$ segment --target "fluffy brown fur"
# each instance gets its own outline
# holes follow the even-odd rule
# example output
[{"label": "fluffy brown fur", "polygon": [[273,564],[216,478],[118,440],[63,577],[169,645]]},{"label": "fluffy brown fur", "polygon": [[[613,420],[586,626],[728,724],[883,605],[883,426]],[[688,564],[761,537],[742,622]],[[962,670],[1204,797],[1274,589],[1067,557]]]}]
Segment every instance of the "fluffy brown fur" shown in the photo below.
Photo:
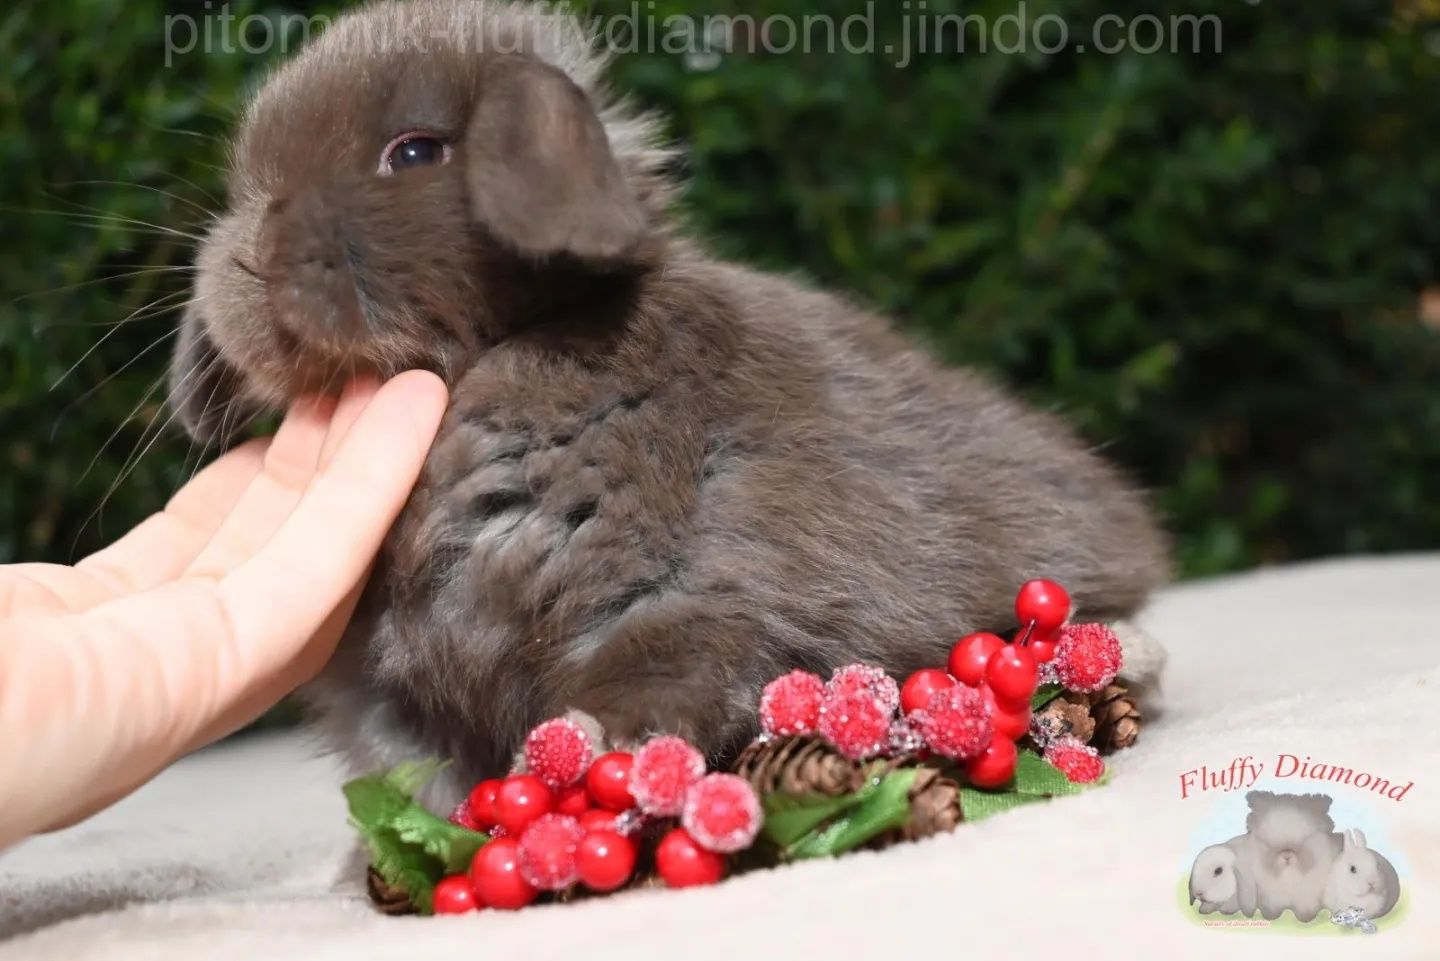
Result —
[{"label": "fluffy brown fur", "polygon": [[[647,122],[604,95],[598,58],[573,24],[490,3],[418,0],[374,5],[344,19],[272,78],[252,105],[236,144],[231,207],[202,248],[197,295],[176,358],[173,395],[193,430],[211,436],[242,407],[274,407],[302,391],[335,387],[349,372],[427,366],[448,379],[454,399],[417,491],[396,526],[339,656],[310,694],[359,769],[431,753],[458,760],[435,800],[454,799],[458,786],[502,771],[528,726],[573,707],[593,714],[618,738],[679,731],[719,757],[752,736],[760,686],[791,667],[825,672],[849,661],[877,662],[896,674],[941,662],[948,644],[967,630],[1008,626],[1015,588],[1028,577],[1051,576],[1068,585],[1085,617],[1129,614],[1166,574],[1163,544],[1139,497],[1053,417],[1028,409],[970,372],[940,369],[868,312],[792,281],[716,261],[669,226],[664,160]],[[383,145],[407,129],[433,133],[454,147],[449,164],[377,175]]]}]

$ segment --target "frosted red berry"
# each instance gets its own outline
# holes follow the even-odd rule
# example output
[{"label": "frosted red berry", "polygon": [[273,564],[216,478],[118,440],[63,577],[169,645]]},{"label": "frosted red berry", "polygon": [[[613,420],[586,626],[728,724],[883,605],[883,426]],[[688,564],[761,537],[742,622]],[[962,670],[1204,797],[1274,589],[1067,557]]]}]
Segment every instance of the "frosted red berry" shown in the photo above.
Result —
[{"label": "frosted red berry", "polygon": [[868,691],[827,698],[822,706],[819,730],[843,756],[856,760],[870,757],[886,752],[893,712],[886,709],[881,700]]},{"label": "frosted red berry", "polygon": [[852,694],[867,693],[876,698],[884,710],[892,714],[900,707],[900,692],[895,680],[879,667],[861,664],[852,664],[837,669],[825,686],[825,694],[828,699]]},{"label": "frosted red berry", "polygon": [[1079,692],[1094,692],[1102,689],[1115,679],[1123,663],[1123,652],[1119,639],[1111,629],[1102,623],[1070,625],[1062,632],[1053,663],[1058,680],[1065,688]]},{"label": "frosted red berry", "polygon": [[476,819],[471,810],[470,802],[467,796],[452,812],[447,820],[451,823],[469,830],[480,832],[486,830]]},{"label": "frosted red berry", "polygon": [[446,876],[436,883],[432,895],[432,905],[435,914],[461,914],[476,910],[482,906],[477,898],[469,880],[465,875]]},{"label": "frosted red berry", "polygon": [[1096,781],[1104,774],[1106,764],[1095,749],[1073,738],[1065,738],[1054,742],[1047,747],[1044,754],[1045,760],[1063,772],[1070,781],[1077,783],[1090,783]]},{"label": "frosted red berry", "polygon": [[687,790],[705,774],[705,762],[700,752],[681,738],[674,736],[661,736],[648,741],[635,755],[630,777],[629,790],[640,809],[654,816],[675,816],[681,814]]},{"label": "frosted red berry", "polygon": [[629,752],[610,752],[595,759],[586,775],[586,787],[591,798],[597,805],[612,811],[623,811],[635,806],[635,799],[630,793],[629,784],[634,758]]},{"label": "frosted red berry", "polygon": [[903,713],[907,715],[926,706],[935,692],[952,686],[957,682],[946,671],[938,669],[923,669],[912,673],[901,688],[901,708]]},{"label": "frosted red berry", "polygon": [[591,761],[593,751],[589,736],[579,724],[568,718],[561,717],[546,721],[534,728],[527,737],[524,746],[525,763],[528,772],[538,777],[554,790],[572,785],[584,777]]},{"label": "frosted red berry", "polygon": [[532,821],[552,811],[554,802],[553,793],[545,783],[533,775],[521,774],[508,776],[497,788],[493,807],[496,821],[509,835],[518,836]]},{"label": "frosted red berry", "polygon": [[749,847],[761,828],[763,817],[759,799],[750,783],[736,774],[716,773],[706,776],[691,786],[687,794],[681,818],[682,825],[696,842],[708,850],[724,853],[739,851]]},{"label": "frosted red berry", "polygon": [[968,761],[965,767],[967,779],[976,787],[990,789],[1002,787],[1013,779],[1018,761],[1018,750],[1013,740],[996,736],[982,752]]},{"label": "frosted red berry", "polygon": [[982,695],[978,690],[962,685],[956,686],[936,693],[925,710],[917,714],[918,726],[928,745],[934,753],[956,760],[965,760],[981,753],[990,742],[994,733],[989,710]]},{"label": "frosted red berry", "polygon": [[521,874],[527,883],[541,890],[556,891],[568,887],[578,879],[576,860],[577,846],[586,833],[574,817],[552,813],[540,817],[527,826],[519,840],[518,855]]},{"label": "frosted red berry", "polygon": [[986,666],[985,681],[998,697],[1014,702],[1027,700],[1034,694],[1038,686],[1038,667],[1028,648],[1009,643],[991,656]]},{"label": "frosted red berry", "polygon": [[1015,605],[1016,618],[1022,627],[1033,625],[1036,632],[1043,636],[1059,630],[1070,614],[1070,597],[1064,588],[1052,580],[1036,579],[1024,583],[1017,594]]},{"label": "frosted red berry", "polygon": [[560,790],[556,795],[553,809],[556,813],[579,817],[592,807],[588,792],[583,784],[578,784],[571,787]]},{"label": "frosted red berry", "polygon": [[529,904],[537,895],[537,889],[526,881],[519,869],[518,841],[510,836],[490,841],[477,852],[471,864],[468,876],[476,896],[485,906],[505,910],[514,910]]},{"label": "frosted red berry", "polygon": [[577,871],[581,882],[593,890],[602,892],[614,890],[625,884],[633,874],[637,856],[635,845],[630,839],[610,830],[594,830],[586,834],[579,843],[576,853]]},{"label": "frosted red berry", "polygon": [[780,736],[805,734],[814,731],[818,725],[820,707],[825,694],[825,684],[817,675],[796,669],[773,680],[763,690],[760,705],[760,717],[762,729],[769,734]]},{"label": "frosted red berry", "polygon": [[961,683],[973,687],[977,686],[984,680],[986,667],[991,656],[1005,646],[1005,641],[997,635],[986,632],[976,632],[961,638],[952,649],[948,661],[948,673]]},{"label": "frosted red berry", "polygon": [[1018,740],[1028,733],[1032,716],[1029,699],[1017,702],[998,697],[987,684],[979,689],[989,710],[991,723],[996,735],[1014,741]]},{"label": "frosted red berry", "polygon": [[723,855],[703,848],[682,828],[675,828],[666,834],[657,845],[655,859],[657,871],[668,886],[678,888],[716,883],[724,876],[725,860]]},{"label": "frosted red berry", "polygon": [[480,782],[473,788],[467,800],[470,817],[480,830],[488,830],[497,824],[494,806],[497,793],[502,781],[498,779],[488,779]]}]

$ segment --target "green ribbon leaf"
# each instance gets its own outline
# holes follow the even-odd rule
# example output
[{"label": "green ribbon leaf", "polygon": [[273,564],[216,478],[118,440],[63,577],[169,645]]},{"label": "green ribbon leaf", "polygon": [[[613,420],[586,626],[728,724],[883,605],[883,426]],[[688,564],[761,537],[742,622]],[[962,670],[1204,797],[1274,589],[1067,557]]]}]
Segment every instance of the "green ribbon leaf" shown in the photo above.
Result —
[{"label": "green ribbon leaf", "polygon": [[1040,686],[1032,696],[1031,703],[1032,711],[1040,710],[1054,700],[1062,695],[1066,689],[1058,683],[1047,683]]},{"label": "green ribbon leaf", "polygon": [[466,870],[475,853],[490,839],[487,835],[468,830],[431,813],[413,800],[413,794],[445,766],[434,761],[405,762],[386,774],[355,779],[343,785],[352,823],[369,849],[373,866],[388,884],[404,890],[421,913],[431,913],[433,888],[442,877]]},{"label": "green ribbon leaf", "polygon": [[965,822],[978,822],[994,815],[1006,812],[1020,806],[1043,802],[1046,798],[1034,795],[1020,794],[1012,791],[1004,792],[984,791],[968,787],[960,787],[960,804]]},{"label": "green ribbon leaf", "polygon": [[839,855],[855,848],[884,832],[905,825],[911,814],[909,792],[919,771],[916,767],[892,772],[859,794],[863,799],[821,830],[813,834],[787,852],[795,860]]},{"label": "green ribbon leaf", "polygon": [[1018,753],[1014,787],[1014,791],[1021,794],[1044,798],[1060,795],[1077,794],[1084,790],[1084,786],[1071,782],[1064,773],[1037,754],[1031,751],[1022,751]]},{"label": "green ribbon leaf", "polygon": [[763,801],[765,816],[762,834],[784,850],[797,844],[830,819],[861,802],[869,788],[858,792],[837,796],[773,793],[765,795]]}]

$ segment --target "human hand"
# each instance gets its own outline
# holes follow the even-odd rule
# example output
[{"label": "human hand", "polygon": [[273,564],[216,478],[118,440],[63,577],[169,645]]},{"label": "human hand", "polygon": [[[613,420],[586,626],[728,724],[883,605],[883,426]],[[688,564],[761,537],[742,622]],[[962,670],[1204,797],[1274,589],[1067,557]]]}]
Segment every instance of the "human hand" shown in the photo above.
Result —
[{"label": "human hand", "polygon": [[71,567],[30,563],[0,567],[0,849],[33,832],[69,825],[128,794],[179,757],[239,728],[319,672],[334,650],[385,534],[411,492],[446,405],[446,390],[433,374],[409,371],[383,385],[356,383],[337,399],[303,399],[292,409],[274,438],[247,443],[218,459],[186,485],[167,506],[112,545]]}]

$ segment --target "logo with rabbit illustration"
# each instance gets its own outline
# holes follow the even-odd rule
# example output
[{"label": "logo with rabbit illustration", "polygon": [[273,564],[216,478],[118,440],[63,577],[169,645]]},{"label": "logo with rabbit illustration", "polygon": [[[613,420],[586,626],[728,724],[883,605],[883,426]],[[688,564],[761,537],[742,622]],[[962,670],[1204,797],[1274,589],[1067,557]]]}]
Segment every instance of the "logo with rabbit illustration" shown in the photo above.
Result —
[{"label": "logo with rabbit illustration", "polygon": [[1244,833],[1202,849],[1194,860],[1189,879],[1189,904],[1201,914],[1276,921],[1288,909],[1299,923],[1314,922],[1324,909],[1333,924],[1374,934],[1377,920],[1392,912],[1401,898],[1400,876],[1390,859],[1369,846],[1365,833],[1355,826],[1338,831],[1331,813],[1333,798],[1320,794],[1282,794],[1253,790],[1245,796],[1249,808]]}]

